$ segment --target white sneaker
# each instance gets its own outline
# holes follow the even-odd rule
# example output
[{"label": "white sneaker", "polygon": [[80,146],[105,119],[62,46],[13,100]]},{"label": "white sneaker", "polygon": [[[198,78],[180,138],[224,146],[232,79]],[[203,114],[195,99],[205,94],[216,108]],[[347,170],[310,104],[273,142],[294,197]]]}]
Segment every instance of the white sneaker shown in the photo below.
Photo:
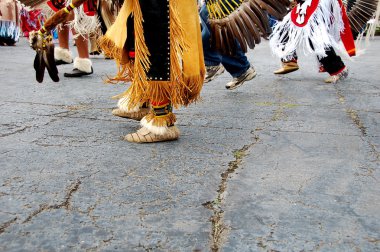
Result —
[{"label": "white sneaker", "polygon": [[257,74],[253,66],[250,66],[247,71],[240,76],[235,78],[230,82],[226,84],[225,88],[231,90],[235,89],[244,84],[244,82],[251,80],[255,77],[256,77]]},{"label": "white sneaker", "polygon": [[213,80],[218,76],[222,74],[225,70],[224,66],[221,64],[220,64],[216,66],[206,66],[206,74],[205,78],[204,83],[207,83]]}]

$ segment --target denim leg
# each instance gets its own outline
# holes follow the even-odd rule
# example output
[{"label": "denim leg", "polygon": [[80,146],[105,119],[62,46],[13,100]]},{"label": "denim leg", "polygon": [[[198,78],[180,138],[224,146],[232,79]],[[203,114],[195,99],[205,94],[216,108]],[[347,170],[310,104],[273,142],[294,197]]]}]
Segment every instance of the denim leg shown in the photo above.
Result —
[{"label": "denim leg", "polygon": [[216,51],[211,49],[211,37],[210,26],[208,22],[208,15],[209,17],[208,11],[205,4],[201,8],[200,12],[200,16],[202,29],[202,38],[204,57],[206,67],[207,66],[215,66],[219,65],[222,61],[222,55]]},{"label": "denim leg", "polygon": [[249,69],[250,65],[250,63],[241,48],[238,42],[236,40],[237,46],[236,54],[231,56],[225,55],[222,56],[222,63],[225,68],[234,78],[238,77],[244,73]]}]

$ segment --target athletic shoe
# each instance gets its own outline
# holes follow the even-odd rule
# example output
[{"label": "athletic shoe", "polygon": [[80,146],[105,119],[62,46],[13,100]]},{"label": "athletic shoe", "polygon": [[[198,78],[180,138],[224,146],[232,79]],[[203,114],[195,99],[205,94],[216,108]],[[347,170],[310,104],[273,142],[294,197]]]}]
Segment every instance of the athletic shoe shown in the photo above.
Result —
[{"label": "athletic shoe", "polygon": [[253,66],[249,67],[247,71],[238,77],[234,78],[233,79],[233,80],[225,85],[226,89],[231,90],[235,89],[244,84],[244,82],[251,80],[255,77],[256,77],[257,74]]},{"label": "athletic shoe", "polygon": [[220,64],[216,66],[206,66],[206,74],[205,78],[204,83],[207,83],[213,80],[218,76],[222,74],[225,71],[225,67],[224,69],[223,65]]}]

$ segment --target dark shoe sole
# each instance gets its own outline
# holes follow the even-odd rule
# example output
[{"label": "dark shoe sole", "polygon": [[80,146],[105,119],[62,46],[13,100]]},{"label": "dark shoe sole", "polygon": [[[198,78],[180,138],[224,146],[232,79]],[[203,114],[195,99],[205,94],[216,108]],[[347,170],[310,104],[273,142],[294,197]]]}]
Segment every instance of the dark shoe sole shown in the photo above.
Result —
[{"label": "dark shoe sole", "polygon": [[89,73],[83,72],[78,70],[78,72],[72,73],[64,73],[64,77],[74,78],[84,76],[93,74],[93,69],[91,66],[91,72]]},{"label": "dark shoe sole", "polygon": [[62,60],[56,60],[55,62],[57,66],[60,65],[70,64],[74,62],[72,61],[69,63]]},{"label": "dark shoe sole", "polygon": [[64,77],[74,78],[76,77],[80,77],[93,74],[93,72],[89,73],[88,73],[82,72],[84,73],[72,74],[68,73],[64,73]]}]

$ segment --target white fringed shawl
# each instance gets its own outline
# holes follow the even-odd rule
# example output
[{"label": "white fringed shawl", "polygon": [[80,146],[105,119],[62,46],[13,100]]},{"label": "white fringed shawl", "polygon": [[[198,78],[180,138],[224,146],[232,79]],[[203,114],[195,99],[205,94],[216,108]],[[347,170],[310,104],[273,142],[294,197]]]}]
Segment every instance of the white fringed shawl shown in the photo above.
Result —
[{"label": "white fringed shawl", "polygon": [[[274,54],[281,58],[287,59],[291,59],[291,56],[296,49],[302,49],[306,55],[310,53],[317,55],[319,57],[326,57],[325,49],[332,47],[336,48],[339,46],[340,36],[340,32],[343,32],[344,26],[341,8],[337,0],[320,0],[317,8],[311,16],[306,25],[302,27],[299,27],[293,23],[291,16],[291,12],[280,22],[277,23],[270,38],[270,46]],[[304,4],[305,4],[314,0],[306,0]],[[300,7],[299,3],[295,8]],[[287,35],[290,38],[287,40]]]}]

